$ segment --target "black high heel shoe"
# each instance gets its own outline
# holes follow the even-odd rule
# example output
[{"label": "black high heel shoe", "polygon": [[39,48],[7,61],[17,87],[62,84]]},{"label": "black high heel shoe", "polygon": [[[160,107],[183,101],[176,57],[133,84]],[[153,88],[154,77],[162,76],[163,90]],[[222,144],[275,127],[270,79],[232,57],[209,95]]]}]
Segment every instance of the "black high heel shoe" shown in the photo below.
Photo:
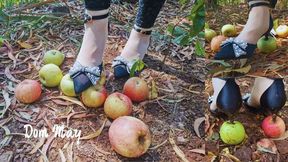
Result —
[{"label": "black high heel shoe", "polygon": [[[242,103],[242,99],[240,89],[238,85],[236,83],[234,78],[223,78],[226,82],[225,84],[219,93],[217,97],[216,102],[217,107],[216,111],[214,111],[210,110],[210,111],[212,114],[216,114],[223,113],[229,116],[230,115],[232,115],[239,111],[239,110],[241,107]],[[211,104],[214,101],[209,98],[208,102]]]},{"label": "black high heel shoe", "polygon": [[[115,78],[119,78],[126,77],[130,75],[130,72],[132,67],[136,61],[136,60],[129,61],[122,57],[122,56],[118,56],[113,60],[112,65],[112,66],[114,70],[114,74]],[[151,35],[152,30],[144,30],[140,28],[135,25],[133,29],[137,32],[147,35]],[[135,71],[136,75],[137,75],[141,72],[139,71]]]},{"label": "black high heel shoe", "polygon": [[270,113],[276,113],[285,105],[286,101],[286,96],[284,83],[282,78],[277,78],[276,80],[275,78],[271,86],[265,90],[265,91],[260,98],[260,105],[257,107],[253,107],[248,105],[248,99],[250,98],[251,94],[246,95],[246,97],[243,97],[243,103],[247,109],[248,109],[253,112],[258,113],[262,111]]},{"label": "black high heel shoe", "polygon": [[[221,50],[217,53],[216,54],[214,58],[216,60],[234,60],[239,59],[248,58],[252,57],[254,53],[256,48],[257,48],[257,44],[254,44],[248,43],[244,41],[235,39],[236,38],[229,38],[221,43]],[[249,3],[250,11],[253,7],[264,6],[272,7],[274,8],[277,2],[277,0],[266,1],[264,0],[248,0],[248,5]],[[266,33],[262,34],[267,38],[267,40],[270,35],[270,31],[272,30],[273,26],[273,20],[271,15],[270,14],[269,27]]]}]

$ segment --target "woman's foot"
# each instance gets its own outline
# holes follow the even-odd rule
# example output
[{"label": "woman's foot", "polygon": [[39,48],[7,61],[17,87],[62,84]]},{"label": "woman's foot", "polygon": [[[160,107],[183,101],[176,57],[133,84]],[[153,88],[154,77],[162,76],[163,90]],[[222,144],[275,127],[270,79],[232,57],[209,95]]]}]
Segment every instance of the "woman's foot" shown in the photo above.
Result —
[{"label": "woman's foot", "polygon": [[219,60],[229,60],[247,58],[251,57],[257,47],[257,42],[263,35],[268,36],[273,26],[273,21],[270,15],[270,11],[269,7],[270,5],[269,1],[261,0],[252,0],[252,1],[248,3],[251,9],[250,11],[248,20],[242,32],[235,38],[230,38],[223,42],[221,46],[221,50],[215,55],[214,59]]},{"label": "woman's foot", "polygon": [[252,111],[257,112],[265,110],[266,111],[274,113],[278,112],[285,104],[286,100],[285,88],[284,87],[283,79],[279,78],[275,79],[260,77],[255,79],[254,85],[250,95],[243,99],[244,101],[244,105]]},{"label": "woman's foot", "polygon": [[236,113],[241,107],[242,102],[241,100],[241,96],[240,89],[236,82],[234,78],[212,78],[212,82],[214,90],[214,93],[212,97],[212,101],[210,105],[210,111],[213,113],[221,112],[227,115],[232,115]]},{"label": "woman's foot", "polygon": [[122,77],[129,76],[130,72],[131,69],[136,60],[142,59],[140,60],[142,60],[147,52],[148,46],[149,46],[151,29],[142,29],[135,27],[132,31],[126,44],[120,55],[121,56],[116,57],[113,62],[114,74],[116,78],[120,78]]},{"label": "woman's foot", "polygon": [[75,62],[73,66],[69,72],[70,76],[73,80],[74,84],[75,93],[78,94],[90,87],[91,85],[95,85],[99,79],[102,71],[102,59],[103,55],[108,34],[108,10],[103,10],[99,11],[87,11],[88,16],[93,16],[92,20],[85,23],[85,31],[81,48]]}]

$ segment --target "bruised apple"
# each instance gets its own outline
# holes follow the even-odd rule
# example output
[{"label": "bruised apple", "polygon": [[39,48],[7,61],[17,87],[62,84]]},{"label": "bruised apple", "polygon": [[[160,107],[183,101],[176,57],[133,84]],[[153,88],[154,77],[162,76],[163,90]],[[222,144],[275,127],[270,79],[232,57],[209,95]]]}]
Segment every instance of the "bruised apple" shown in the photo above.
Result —
[{"label": "bruised apple", "polygon": [[80,98],[84,105],[90,108],[97,108],[101,107],[104,103],[107,97],[107,93],[105,88],[103,87],[97,89],[93,86],[90,87],[81,93]]},{"label": "bruised apple", "polygon": [[133,77],[129,79],[128,79],[124,85],[123,92],[126,95],[133,101],[138,102],[144,101],[144,100],[148,99],[149,95],[149,88],[146,82],[142,79],[138,77]]},{"label": "bruised apple", "polygon": [[215,37],[214,37],[211,42],[211,50],[215,52],[219,52],[220,51],[222,42],[226,40],[228,38],[222,35],[220,35]]},{"label": "bruised apple", "polygon": [[279,117],[275,115],[271,115],[267,117],[263,120],[262,124],[262,128],[264,132],[265,135],[269,137],[276,138],[280,137],[284,133],[286,128],[285,129],[285,124],[283,120]]},{"label": "bruised apple", "polygon": [[42,90],[41,91],[41,86],[38,82],[34,80],[26,79],[18,84],[15,89],[15,96],[17,100],[23,103],[29,104],[34,102],[40,98]]},{"label": "bruised apple", "polygon": [[138,157],[144,154],[148,149],[151,143],[151,134],[149,128],[145,123],[138,119],[134,117],[128,116],[122,116],[113,121],[109,129],[109,137],[110,143],[112,147],[115,151],[121,155],[126,157],[133,158]]},{"label": "bruised apple", "polygon": [[104,104],[104,111],[107,116],[112,119],[115,119],[121,116],[127,116],[131,114],[132,112],[132,102],[130,99],[130,98],[123,94],[116,92],[110,95],[109,95]]}]

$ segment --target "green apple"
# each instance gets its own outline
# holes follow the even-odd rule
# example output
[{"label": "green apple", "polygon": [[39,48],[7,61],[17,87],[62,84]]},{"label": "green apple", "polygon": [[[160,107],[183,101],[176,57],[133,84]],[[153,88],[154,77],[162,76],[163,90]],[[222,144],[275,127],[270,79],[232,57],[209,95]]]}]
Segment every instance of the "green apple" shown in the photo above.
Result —
[{"label": "green apple", "polygon": [[48,64],[46,65],[45,65],[40,69],[39,74],[40,80],[43,85],[47,87],[55,87],[59,85],[63,76],[62,72],[58,66],[54,64]]},{"label": "green apple", "polygon": [[72,79],[71,79],[69,74],[66,74],[62,79],[60,83],[60,88],[63,93],[67,96],[74,97],[76,96],[74,88],[74,84]]},{"label": "green apple", "polygon": [[240,122],[236,121],[233,122],[227,121],[223,123],[220,128],[220,136],[223,142],[230,145],[235,145],[239,144],[245,139],[245,135],[246,135],[244,127]]},{"label": "green apple", "polygon": [[210,29],[205,29],[205,40],[209,42],[214,38],[217,34],[214,30]]},{"label": "green apple", "polygon": [[63,63],[65,56],[64,54],[57,50],[49,50],[51,51],[47,51],[44,55],[44,59],[43,57],[44,64],[51,64],[51,63],[56,65],[59,66]]},{"label": "green apple", "polygon": [[221,30],[222,34],[227,37],[231,37],[236,35],[237,33],[235,26],[230,24],[227,24],[223,26]]},{"label": "green apple", "polygon": [[279,37],[284,38],[288,37],[288,26],[286,25],[282,25],[278,26],[278,28],[276,29],[276,33]]},{"label": "green apple", "polygon": [[277,44],[276,39],[271,36],[270,36],[267,38],[264,36],[258,40],[257,45],[258,48],[261,52],[266,53],[270,53],[276,50],[277,48]]}]

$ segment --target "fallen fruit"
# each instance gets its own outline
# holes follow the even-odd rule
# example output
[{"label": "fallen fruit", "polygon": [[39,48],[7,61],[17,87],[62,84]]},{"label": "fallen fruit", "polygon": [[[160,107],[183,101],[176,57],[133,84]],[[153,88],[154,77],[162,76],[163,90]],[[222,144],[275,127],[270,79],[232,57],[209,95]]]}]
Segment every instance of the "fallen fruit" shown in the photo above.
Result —
[{"label": "fallen fruit", "polygon": [[82,92],[80,96],[81,100],[85,106],[89,107],[90,108],[97,108],[101,107],[104,103],[107,97],[107,93],[105,88],[103,87],[97,90],[93,85],[86,90]]},{"label": "fallen fruit", "polygon": [[112,119],[115,119],[121,116],[127,116],[131,114],[132,112],[132,102],[130,99],[130,98],[123,94],[117,92],[110,95],[109,95],[104,104],[104,111],[107,116]]},{"label": "fallen fruit", "polygon": [[282,25],[278,26],[278,28],[276,29],[276,33],[279,37],[284,38],[288,37],[288,26],[286,25]]},{"label": "fallen fruit", "polygon": [[217,34],[214,30],[210,29],[205,29],[205,40],[209,42],[216,36],[217,36]]},{"label": "fallen fruit", "polygon": [[265,135],[268,137],[277,138],[284,134],[284,133],[286,129],[284,121],[279,117],[275,115],[271,115],[267,117],[263,120],[263,121],[261,126],[263,130]]},{"label": "fallen fruit", "polygon": [[237,31],[234,25],[228,24],[227,24],[223,26],[221,30],[222,34],[227,37],[231,37],[236,35],[237,33]]},{"label": "fallen fruit", "polygon": [[69,74],[66,74],[62,79],[60,83],[60,88],[63,93],[67,96],[74,97],[76,96],[74,88],[74,84],[72,79],[71,79]]},{"label": "fallen fruit", "polygon": [[215,52],[219,52],[220,51],[222,42],[226,40],[228,38],[222,35],[220,35],[215,37],[214,37],[211,42],[211,50]]},{"label": "fallen fruit", "polygon": [[260,51],[264,53],[270,53],[276,50],[277,48],[277,44],[276,39],[270,36],[267,38],[263,36],[263,37],[260,38],[257,43],[257,46]]},{"label": "fallen fruit", "polygon": [[54,64],[58,66],[59,66],[63,63],[65,56],[64,54],[57,50],[49,50],[51,51],[47,51],[44,55],[44,56],[43,60],[44,64]]},{"label": "fallen fruit", "polygon": [[41,94],[42,91],[41,86],[38,82],[34,80],[26,79],[18,84],[15,89],[15,96],[17,100],[23,103],[29,104],[34,102],[40,98]]},{"label": "fallen fruit", "polygon": [[59,85],[63,76],[62,72],[58,66],[54,64],[47,64],[42,67],[39,72],[39,77],[42,84],[47,87],[55,87]]},{"label": "fallen fruit", "polygon": [[142,79],[138,77],[133,77],[129,79],[128,79],[124,85],[123,89],[123,93],[129,97],[132,101],[139,102],[143,101],[147,99],[148,99],[149,95],[149,88],[146,82]]},{"label": "fallen fruit", "polygon": [[151,135],[150,131],[148,127],[145,123],[138,119],[134,117],[128,116],[122,116],[113,121],[109,129],[109,137],[110,143],[113,149],[118,153],[123,156],[131,158],[138,157],[144,154],[148,149],[151,143]]},{"label": "fallen fruit", "polygon": [[236,121],[233,122],[227,121],[223,123],[220,128],[220,136],[222,141],[227,144],[234,145],[240,144],[245,138],[245,131],[244,127],[240,122]]}]

